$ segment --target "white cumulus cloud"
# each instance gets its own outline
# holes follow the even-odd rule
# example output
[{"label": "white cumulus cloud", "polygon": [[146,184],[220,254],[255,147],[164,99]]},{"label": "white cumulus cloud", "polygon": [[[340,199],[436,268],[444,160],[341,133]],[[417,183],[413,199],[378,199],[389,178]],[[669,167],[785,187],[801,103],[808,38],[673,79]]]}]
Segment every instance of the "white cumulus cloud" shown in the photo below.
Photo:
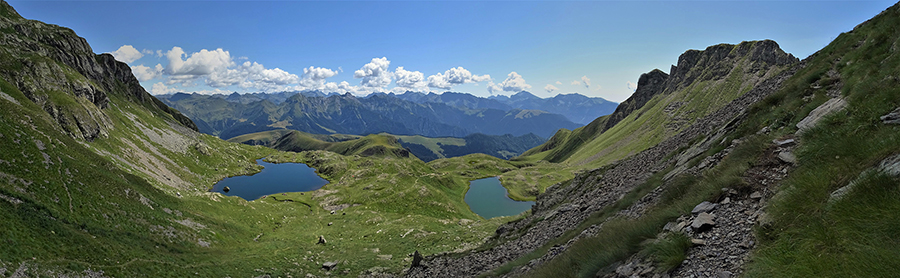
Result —
[{"label": "white cumulus cloud", "polygon": [[394,72],[395,82],[397,86],[403,88],[403,90],[408,89],[422,90],[426,87],[426,82],[423,73],[418,71],[410,71],[406,70],[402,67],[398,67]]},{"label": "white cumulus cloud", "polygon": [[555,91],[560,90],[556,87],[552,85],[548,84],[543,89],[549,93],[553,93]]},{"label": "white cumulus cloud", "polygon": [[373,58],[370,63],[365,64],[362,68],[354,72],[354,78],[361,78],[362,80],[360,83],[361,86],[375,88],[382,88],[390,84],[392,80],[392,74],[388,69],[390,62],[385,56],[381,58]]},{"label": "white cumulus cloud", "polygon": [[491,79],[490,75],[474,75],[469,71],[462,67],[456,67],[448,70],[443,73],[438,73],[427,78],[429,87],[444,89],[451,89],[453,86],[468,83],[474,83],[486,81],[490,81]]},{"label": "white cumulus cloud", "polygon": [[564,84],[563,83],[559,81],[556,81],[555,84],[560,85]]},{"label": "white cumulus cloud", "polygon": [[572,80],[571,85],[581,85],[583,84],[579,81],[573,81]]},{"label": "white cumulus cloud", "polygon": [[429,76],[428,79],[428,86],[430,87],[444,89],[448,90],[452,88],[452,86],[449,82],[447,77],[442,73],[437,73],[437,74]]},{"label": "white cumulus cloud", "polygon": [[175,76],[193,76],[193,77],[211,74],[215,72],[220,72],[235,64],[232,59],[229,52],[220,48],[211,51],[206,49],[187,55],[182,48],[176,46],[164,54],[169,62],[165,69],[167,74]]},{"label": "white cumulus cloud", "polygon": [[164,69],[162,65],[158,64],[153,68],[148,67],[143,65],[133,66],[131,68],[134,75],[139,81],[146,81],[157,78],[161,76]]},{"label": "white cumulus cloud", "polygon": [[332,77],[338,74],[338,71],[332,70],[327,68],[315,67],[311,66],[303,69],[304,73],[302,77],[299,82],[303,89],[321,89],[325,84],[325,79]]},{"label": "white cumulus cloud", "polygon": [[511,72],[505,80],[498,85],[505,91],[512,92],[517,92],[529,89],[533,86],[526,83],[522,76],[515,72]]},{"label": "white cumulus cloud", "polygon": [[585,76],[581,77],[582,82],[585,86],[586,88],[590,88],[591,84],[591,83],[590,79]]},{"label": "white cumulus cloud", "polygon": [[129,63],[133,62],[143,57],[143,54],[131,45],[122,45],[118,50],[111,52],[115,59],[122,62]]},{"label": "white cumulus cloud", "polygon": [[154,95],[158,95],[174,93],[178,92],[178,90],[174,88],[170,88],[161,82],[160,82],[153,84],[150,93]]},{"label": "white cumulus cloud", "polygon": [[[167,52],[157,51],[156,53],[167,60],[168,64],[164,66],[158,64],[154,69],[143,65],[131,67],[135,75],[141,82],[161,77],[166,77],[165,85],[171,85],[178,84],[183,88],[193,87],[202,82],[213,88],[223,88],[231,86],[237,86],[247,89],[251,88],[261,91],[272,91],[285,90],[289,85],[301,83],[301,77],[278,68],[268,68],[256,62],[246,61],[238,64],[229,52],[220,48],[213,50],[202,49],[198,52],[187,53],[181,48],[176,46]],[[321,86],[324,82],[319,80],[335,75],[334,71],[328,69],[311,67],[304,70],[305,75],[316,87]],[[220,89],[202,91],[205,92],[216,92]],[[153,86],[162,91],[163,87]]]}]

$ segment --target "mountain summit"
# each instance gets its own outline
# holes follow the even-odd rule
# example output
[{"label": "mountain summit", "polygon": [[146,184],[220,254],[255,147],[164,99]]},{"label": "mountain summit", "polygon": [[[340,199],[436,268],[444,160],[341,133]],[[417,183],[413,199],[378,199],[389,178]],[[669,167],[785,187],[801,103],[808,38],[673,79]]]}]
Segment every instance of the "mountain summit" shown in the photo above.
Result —
[{"label": "mountain summit", "polygon": [[7,3],[3,1],[0,4],[0,27],[5,33],[0,39],[0,46],[5,50],[0,53],[0,76],[21,90],[23,94],[42,108],[54,118],[61,128],[74,138],[90,140],[108,135],[112,126],[110,116],[103,111],[109,107],[110,99],[112,95],[132,100],[151,109],[161,111],[188,128],[197,129],[191,120],[165,105],[145,91],[133,75],[128,65],[117,61],[109,54],[96,55],[86,41],[69,29],[24,19]]}]

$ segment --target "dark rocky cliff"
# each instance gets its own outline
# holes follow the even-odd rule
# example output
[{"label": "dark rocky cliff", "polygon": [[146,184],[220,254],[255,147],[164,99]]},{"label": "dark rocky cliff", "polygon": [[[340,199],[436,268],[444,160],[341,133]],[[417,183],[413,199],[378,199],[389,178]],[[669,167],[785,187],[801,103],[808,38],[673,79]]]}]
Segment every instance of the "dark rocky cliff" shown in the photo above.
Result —
[{"label": "dark rocky cliff", "polygon": [[638,86],[635,93],[617,107],[614,113],[612,113],[603,130],[607,130],[611,128],[626,117],[632,112],[641,108],[655,95],[663,91],[669,75],[657,69],[641,75],[638,81]]},{"label": "dark rocky cliff", "polygon": [[109,106],[111,93],[138,103],[154,111],[166,114],[174,120],[187,127],[196,130],[196,125],[189,119],[177,111],[168,107],[143,89],[127,64],[116,61],[111,54],[95,54],[86,40],[78,36],[70,29],[23,18],[5,1],[0,1],[0,47],[0,76],[24,93],[27,97],[47,111],[70,136],[90,141],[99,136],[106,136],[111,126],[109,118],[103,111]]}]

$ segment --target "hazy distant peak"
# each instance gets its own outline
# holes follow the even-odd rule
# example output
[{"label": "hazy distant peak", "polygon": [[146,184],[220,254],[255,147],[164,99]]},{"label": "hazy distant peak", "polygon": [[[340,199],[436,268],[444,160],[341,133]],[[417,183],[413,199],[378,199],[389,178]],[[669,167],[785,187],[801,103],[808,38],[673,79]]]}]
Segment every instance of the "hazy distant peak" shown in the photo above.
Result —
[{"label": "hazy distant peak", "polygon": [[522,91],[520,92],[515,94],[511,96],[510,95],[510,99],[517,100],[523,100],[540,98],[536,96],[527,91]]}]

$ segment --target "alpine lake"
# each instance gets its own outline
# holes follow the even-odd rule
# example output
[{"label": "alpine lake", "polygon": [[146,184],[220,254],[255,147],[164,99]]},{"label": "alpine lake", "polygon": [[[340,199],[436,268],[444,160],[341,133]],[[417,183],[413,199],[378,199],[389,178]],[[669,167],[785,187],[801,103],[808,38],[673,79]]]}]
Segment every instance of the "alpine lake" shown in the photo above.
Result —
[{"label": "alpine lake", "polygon": [[496,217],[517,215],[531,208],[535,201],[515,201],[508,197],[507,190],[502,186],[498,177],[491,177],[470,181],[470,186],[465,196],[465,201],[473,212],[486,219]]},{"label": "alpine lake", "polygon": [[[218,192],[228,196],[237,196],[247,200],[256,200],[263,196],[279,193],[290,192],[304,192],[317,190],[329,182],[317,175],[314,168],[302,163],[269,163],[260,159],[256,162],[264,167],[261,172],[251,175],[236,176],[223,179],[214,185],[211,192]],[[228,190],[224,190],[227,186]]]},{"label": "alpine lake", "polygon": [[[264,168],[257,174],[230,177],[226,178],[215,184],[210,191],[229,196],[236,196],[252,201],[268,195],[287,192],[305,192],[317,190],[330,182],[318,176],[314,169],[303,163],[269,163],[260,159],[256,162]],[[529,209],[536,202],[530,201],[516,201],[509,198],[506,189],[501,184],[498,177],[489,177],[470,181],[470,186],[465,196],[465,201],[473,212],[486,219],[496,217],[517,215]]]}]

